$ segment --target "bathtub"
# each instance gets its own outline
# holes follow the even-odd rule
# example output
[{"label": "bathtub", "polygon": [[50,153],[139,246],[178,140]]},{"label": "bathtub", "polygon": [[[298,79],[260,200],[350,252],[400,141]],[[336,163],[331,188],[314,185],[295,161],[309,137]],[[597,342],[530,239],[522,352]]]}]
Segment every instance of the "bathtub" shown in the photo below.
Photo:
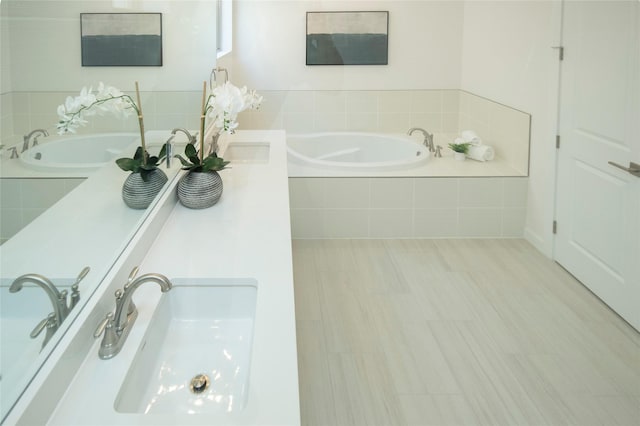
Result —
[{"label": "bathtub", "polygon": [[406,169],[417,166],[427,161],[429,157],[428,149],[423,145],[418,144],[415,140],[406,135],[394,134],[347,132],[333,132],[327,133],[296,134],[287,136],[287,147],[289,159],[300,164],[324,168],[352,170],[391,170]]},{"label": "bathtub", "polygon": [[30,148],[20,155],[20,160],[23,165],[34,170],[51,171],[94,171],[121,156],[132,156],[133,152],[122,152],[140,138],[138,133],[106,133],[104,134],[61,136],[53,139],[47,138],[40,138],[41,144]]}]

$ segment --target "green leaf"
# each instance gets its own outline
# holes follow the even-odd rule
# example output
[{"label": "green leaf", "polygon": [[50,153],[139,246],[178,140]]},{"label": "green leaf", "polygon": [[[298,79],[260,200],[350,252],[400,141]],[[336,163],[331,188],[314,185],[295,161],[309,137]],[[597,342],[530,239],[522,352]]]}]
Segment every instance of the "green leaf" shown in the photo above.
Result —
[{"label": "green leaf", "polygon": [[149,178],[149,174],[153,171],[151,170],[141,169],[140,172],[141,177],[144,182],[147,182]]},{"label": "green leaf", "polygon": [[160,161],[166,157],[166,149],[167,145],[165,144],[163,144],[161,149],[158,155]]},{"label": "green leaf", "polygon": [[185,148],[185,157],[186,155],[189,159],[190,158],[194,156],[197,156],[197,152],[195,147],[191,144],[187,144]]},{"label": "green leaf", "polygon": [[120,158],[116,160],[116,163],[122,170],[127,171],[136,171],[140,164],[140,162],[130,158]]},{"label": "green leaf", "polygon": [[147,159],[147,165],[152,165],[155,167],[156,167],[159,161],[158,157],[154,156],[152,156]]},{"label": "green leaf", "polygon": [[139,146],[136,150],[132,159],[142,161],[143,159],[143,151],[141,146]]},{"label": "green leaf", "polygon": [[173,158],[178,158],[183,166],[188,167],[190,168],[194,166],[193,164],[184,159],[181,155],[177,154],[173,156],[175,157]]}]

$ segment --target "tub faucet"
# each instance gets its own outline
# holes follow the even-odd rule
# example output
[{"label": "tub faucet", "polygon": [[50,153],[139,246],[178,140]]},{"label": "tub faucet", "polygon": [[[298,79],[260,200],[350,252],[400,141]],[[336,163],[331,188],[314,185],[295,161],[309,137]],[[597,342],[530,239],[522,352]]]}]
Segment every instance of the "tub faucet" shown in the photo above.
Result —
[{"label": "tub faucet", "polygon": [[28,134],[24,136],[23,137],[23,141],[22,152],[26,151],[29,147],[29,143],[33,136],[33,142],[32,146],[36,146],[38,143],[38,138],[40,135],[45,136],[45,137],[50,135],[49,134],[45,129],[37,129],[32,131]]},{"label": "tub faucet", "polygon": [[195,144],[196,142],[197,132],[193,135],[191,135],[189,131],[183,128],[174,128],[171,132],[171,134],[175,136],[179,131],[183,133],[187,136],[189,145],[190,144]]},{"label": "tub faucet", "polygon": [[424,137],[424,139],[423,144],[428,148],[429,152],[434,153],[435,151],[433,139],[434,135],[429,133],[425,130],[421,128],[415,127],[414,128],[410,128],[407,133],[409,135],[413,135],[411,134],[415,131],[419,131],[423,133]]},{"label": "tub faucet", "polygon": [[139,267],[135,267],[130,273],[128,281],[123,290],[117,290],[115,294],[116,300],[115,314],[111,312],[107,313],[106,317],[99,325],[93,336],[97,338],[104,334],[99,351],[99,357],[102,359],[109,359],[117,355],[120,351],[134,323],[137,318],[138,312],[132,300],[132,295],[140,285],[146,282],[154,282],[159,285],[163,293],[167,292],[172,288],[172,284],[166,276],[159,274],[151,273],[135,278]]}]

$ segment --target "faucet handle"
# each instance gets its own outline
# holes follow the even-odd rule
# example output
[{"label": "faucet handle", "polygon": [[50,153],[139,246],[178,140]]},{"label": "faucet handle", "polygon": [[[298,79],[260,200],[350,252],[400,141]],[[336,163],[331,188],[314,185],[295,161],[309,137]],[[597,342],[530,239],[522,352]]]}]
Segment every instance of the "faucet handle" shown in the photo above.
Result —
[{"label": "faucet handle", "polygon": [[111,322],[111,326],[113,322],[113,316],[114,316],[112,312],[108,312],[105,317],[99,324],[95,331],[93,336],[97,339],[98,338],[105,332],[105,330]]},{"label": "faucet handle", "polygon": [[9,148],[10,152],[11,152],[10,159],[14,159],[19,158],[19,157],[16,145],[15,147],[14,145],[13,147]]},{"label": "faucet handle", "polygon": [[45,328],[46,327],[54,327],[56,324],[56,320],[55,313],[51,312],[48,316],[39,322],[30,334],[30,337],[33,339],[37,337]]}]

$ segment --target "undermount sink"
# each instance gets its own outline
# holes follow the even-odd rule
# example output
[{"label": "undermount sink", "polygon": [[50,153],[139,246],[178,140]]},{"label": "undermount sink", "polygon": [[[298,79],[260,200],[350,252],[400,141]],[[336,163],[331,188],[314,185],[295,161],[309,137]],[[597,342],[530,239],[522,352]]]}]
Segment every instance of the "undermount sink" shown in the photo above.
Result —
[{"label": "undermount sink", "polygon": [[183,413],[187,414],[206,413],[227,413],[241,411],[246,403],[249,385],[249,373],[257,291],[257,280],[249,279],[172,279],[173,289],[162,296],[115,401],[115,408],[118,412],[151,414],[164,413]]},{"label": "undermount sink", "polygon": [[268,142],[231,142],[226,149],[223,156],[225,160],[235,163],[264,164],[269,163],[270,150],[270,146]]}]

